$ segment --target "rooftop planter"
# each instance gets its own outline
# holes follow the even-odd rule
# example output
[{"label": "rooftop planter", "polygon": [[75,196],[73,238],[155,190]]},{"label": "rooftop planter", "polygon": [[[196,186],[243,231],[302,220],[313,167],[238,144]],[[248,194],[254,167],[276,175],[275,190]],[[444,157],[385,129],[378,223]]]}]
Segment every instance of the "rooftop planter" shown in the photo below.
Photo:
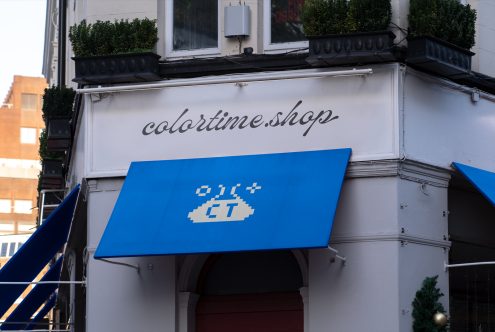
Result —
[{"label": "rooftop planter", "polygon": [[306,61],[314,66],[355,64],[385,62],[395,60],[394,47],[393,43],[395,36],[392,32],[387,31],[391,18],[391,5],[390,0],[308,0],[304,2],[302,18],[305,32],[309,41],[309,55]]},{"label": "rooftop planter", "polygon": [[[70,123],[73,115],[73,106],[75,95],[75,91],[71,88],[52,86],[53,87],[46,88],[43,97],[43,103],[42,112],[47,130],[46,134],[46,141],[43,142],[46,146],[47,151],[65,151],[69,149],[71,142],[71,127]],[[40,141],[40,149],[41,147],[41,139]]]},{"label": "rooftop planter", "polygon": [[474,45],[476,11],[468,5],[463,5],[457,0],[410,0],[407,62],[421,69],[450,78],[461,78],[469,76],[471,68],[471,57],[475,54],[468,50]]},{"label": "rooftop planter", "polygon": [[158,37],[158,32],[155,20],[143,19],[135,19],[131,21],[126,20],[106,21],[98,21],[92,24],[84,20],[70,28],[69,35],[75,57],[74,56],[76,76],[73,81],[83,84],[133,83],[138,82],[159,80],[159,55],[153,53]]},{"label": "rooftop planter", "polygon": [[64,186],[64,176],[63,161],[56,159],[47,159],[42,161],[42,170],[40,178],[41,184],[41,189],[62,189]]},{"label": "rooftop planter", "polygon": [[65,156],[65,152],[59,151],[54,152],[47,149],[48,136],[46,130],[43,130],[40,135],[40,148],[39,152],[41,160],[42,166],[42,170],[40,174],[39,179],[38,189],[62,189],[64,186],[64,174],[63,161]]}]

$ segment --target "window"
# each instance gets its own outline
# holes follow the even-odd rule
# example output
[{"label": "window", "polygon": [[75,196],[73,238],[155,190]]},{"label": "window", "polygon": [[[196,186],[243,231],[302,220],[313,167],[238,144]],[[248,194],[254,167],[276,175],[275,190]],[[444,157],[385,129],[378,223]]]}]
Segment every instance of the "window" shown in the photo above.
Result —
[{"label": "window", "polygon": [[16,250],[16,244],[15,242],[11,242],[9,246],[9,256],[13,256]]},{"label": "window", "polygon": [[0,257],[6,257],[7,255],[7,253],[8,243],[2,243],[1,246],[0,253]]},{"label": "window", "polygon": [[9,199],[0,199],[0,213],[11,213],[11,200]]},{"label": "window", "polygon": [[167,16],[166,23],[167,39],[167,54],[171,56],[205,55],[219,53],[219,0],[168,0],[166,10]]},{"label": "window", "polygon": [[14,203],[14,213],[23,214],[31,214],[32,212],[32,201],[30,200],[15,200]]},{"label": "window", "polygon": [[24,110],[36,110],[37,108],[38,95],[34,94],[22,93],[21,96],[21,109]]},{"label": "window", "polygon": [[22,144],[36,144],[37,135],[37,131],[36,128],[29,128],[21,127],[20,130],[20,140]]},{"label": "window", "polygon": [[305,0],[269,0],[264,2],[264,43],[265,51],[271,51],[292,49],[303,48],[307,47],[307,42],[303,31],[303,27],[301,19],[302,7]]}]

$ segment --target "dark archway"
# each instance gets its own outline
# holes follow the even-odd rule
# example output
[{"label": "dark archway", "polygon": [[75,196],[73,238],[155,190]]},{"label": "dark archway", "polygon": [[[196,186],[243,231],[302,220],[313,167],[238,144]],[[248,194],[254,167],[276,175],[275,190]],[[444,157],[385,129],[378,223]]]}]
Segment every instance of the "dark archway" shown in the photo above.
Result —
[{"label": "dark archway", "polygon": [[220,332],[225,331],[248,332],[304,332],[304,308],[299,289],[303,286],[302,275],[294,255],[289,251],[278,251],[276,252],[259,252],[212,255],[206,262],[200,275],[197,288],[200,295],[196,310],[196,332]]}]

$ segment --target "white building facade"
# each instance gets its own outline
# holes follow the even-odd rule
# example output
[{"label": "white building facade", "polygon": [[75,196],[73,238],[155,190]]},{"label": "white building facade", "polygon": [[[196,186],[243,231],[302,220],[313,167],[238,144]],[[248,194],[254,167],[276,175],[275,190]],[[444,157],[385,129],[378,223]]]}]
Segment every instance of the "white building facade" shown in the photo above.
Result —
[{"label": "white building facade", "polygon": [[[66,251],[67,280],[86,280],[85,286],[75,285],[60,290],[57,310],[61,326],[77,331],[277,331],[412,331],[412,301],[424,278],[438,275],[438,286],[445,296],[440,299],[450,318],[451,331],[471,331],[474,325],[489,332],[495,314],[490,281],[495,273],[491,267],[445,268],[449,264],[494,260],[495,244],[491,236],[495,208],[451,164],[456,162],[495,173],[495,154],[490,144],[495,140],[495,96],[489,78],[495,71],[490,43],[484,42],[493,36],[493,22],[487,13],[495,13],[495,6],[489,1],[476,1],[471,5],[478,10],[478,31],[473,70],[487,77],[466,82],[444,78],[413,68],[399,57],[394,62],[312,68],[305,63],[307,40],[285,39],[271,24],[278,1],[245,1],[250,11],[250,36],[238,39],[224,37],[224,8],[233,5],[230,1],[209,1],[203,10],[217,9],[214,18],[200,28],[205,33],[185,47],[180,42],[185,30],[197,31],[191,24],[175,24],[178,3],[171,0],[119,1],[66,1],[67,27],[83,19],[90,21],[148,17],[157,19],[160,39],[156,52],[161,55],[162,80],[136,84],[82,85],[78,87],[79,101],[66,177],[67,189],[83,184]],[[109,220],[116,223],[117,199],[125,190],[130,163],[250,156],[319,151],[352,148],[335,215],[327,219],[331,227],[330,248],[280,248],[276,251],[245,251],[169,254],[132,254],[134,244],[122,245],[126,257],[94,258]],[[160,236],[144,237],[142,231],[154,227],[144,218],[135,221],[135,228],[123,230],[141,242],[160,245]],[[399,27],[407,27],[408,1],[394,0],[392,21]],[[67,85],[74,76],[74,63],[66,60]],[[290,184],[292,179],[277,177],[277,170],[265,170],[274,180]],[[320,165],[310,177],[321,178],[327,165]],[[152,207],[129,205],[129,214]],[[322,196],[317,203],[324,209],[329,200]],[[269,219],[283,229],[284,220]],[[396,29],[397,41],[402,40],[400,30]],[[177,242],[186,235],[177,232]],[[246,47],[254,54],[244,54]]]}]

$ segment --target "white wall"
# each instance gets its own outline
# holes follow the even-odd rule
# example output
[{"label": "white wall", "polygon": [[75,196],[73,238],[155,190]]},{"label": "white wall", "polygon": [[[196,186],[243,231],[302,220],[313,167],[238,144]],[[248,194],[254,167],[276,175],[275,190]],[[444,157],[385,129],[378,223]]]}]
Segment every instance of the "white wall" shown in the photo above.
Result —
[{"label": "white wall", "polygon": [[[351,160],[372,160],[397,158],[399,154],[398,121],[398,65],[373,66],[373,74],[366,77],[360,76],[289,79],[262,81],[272,74],[236,75],[242,82],[243,77],[259,77],[261,80],[241,85],[232,83],[159,88],[154,90],[118,92],[110,94],[96,94],[92,103],[88,102],[85,110],[87,114],[86,177],[125,175],[131,161],[188,158],[317,150],[349,147],[353,149]],[[195,127],[182,133],[176,129],[183,124],[183,128],[197,124],[201,116],[209,120],[220,110],[232,116],[262,117],[263,123],[256,127],[197,131]],[[299,121],[305,113],[304,122],[312,117],[314,126],[311,122],[270,126],[270,119],[281,124],[295,106]],[[339,117],[327,122],[316,121],[316,115],[325,112],[325,118],[330,115]],[[289,72],[284,74],[320,73],[320,69]],[[159,129],[159,123],[166,124],[168,129],[156,134],[152,129]],[[192,79],[187,82],[201,81],[201,79]],[[186,109],[188,114],[180,117]]]},{"label": "white wall", "polygon": [[468,0],[467,2],[475,9],[477,10],[476,35],[476,43],[472,50],[477,54],[473,57],[472,70],[491,76],[495,76],[495,21],[493,18],[495,15],[495,2],[492,0]]},{"label": "white wall", "polygon": [[445,168],[450,168],[451,163],[455,161],[490,170],[495,172],[495,156],[490,149],[490,142],[495,141],[495,103],[492,95],[490,100],[482,97],[478,102],[471,102],[471,93],[458,91],[461,87],[451,84],[452,88],[442,84],[443,80],[418,73],[408,68],[405,80],[404,111],[404,156],[409,159],[417,160]]},{"label": "white wall", "polygon": [[140,257],[110,260],[139,266],[140,272],[130,267],[93,259],[94,252],[118,195],[122,181],[102,180],[89,182],[88,215],[88,252],[89,258],[87,266],[87,300],[86,304],[87,322],[87,331],[119,331],[124,332],[147,331],[175,331],[175,257]]}]

